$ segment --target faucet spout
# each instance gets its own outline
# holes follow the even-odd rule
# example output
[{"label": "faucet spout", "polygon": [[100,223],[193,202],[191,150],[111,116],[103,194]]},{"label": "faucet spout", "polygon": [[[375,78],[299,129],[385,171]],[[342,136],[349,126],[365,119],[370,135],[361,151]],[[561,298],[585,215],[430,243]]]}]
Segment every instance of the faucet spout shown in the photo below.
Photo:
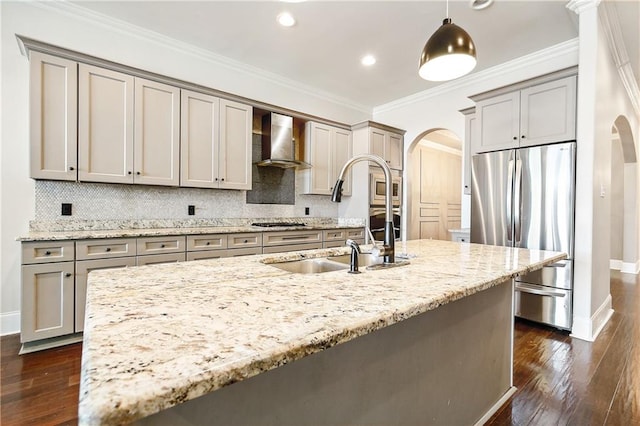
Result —
[{"label": "faucet spout", "polygon": [[342,187],[346,173],[355,163],[362,161],[370,161],[375,163],[383,169],[385,180],[385,215],[384,238],[384,244],[385,248],[384,255],[384,263],[395,263],[394,255],[395,235],[393,224],[392,187],[392,174],[390,169],[386,162],[381,157],[369,154],[361,154],[353,157],[346,162],[342,168],[334,187],[331,199],[334,202],[341,202]]}]

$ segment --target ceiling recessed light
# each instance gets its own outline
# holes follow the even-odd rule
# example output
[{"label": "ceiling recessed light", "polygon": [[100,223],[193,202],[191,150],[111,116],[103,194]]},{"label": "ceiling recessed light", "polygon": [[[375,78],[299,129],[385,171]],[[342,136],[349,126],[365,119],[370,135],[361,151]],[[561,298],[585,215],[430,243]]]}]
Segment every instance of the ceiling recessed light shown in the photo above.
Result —
[{"label": "ceiling recessed light", "polygon": [[369,54],[362,57],[361,61],[362,65],[367,66],[371,66],[375,64],[376,62],[376,58],[372,55]]},{"label": "ceiling recessed light", "polygon": [[470,0],[470,6],[472,9],[479,10],[484,9],[490,6],[493,2],[493,0]]},{"label": "ceiling recessed light", "polygon": [[277,16],[277,20],[279,24],[285,27],[290,27],[294,26],[296,22],[294,17],[288,12],[282,12]]}]

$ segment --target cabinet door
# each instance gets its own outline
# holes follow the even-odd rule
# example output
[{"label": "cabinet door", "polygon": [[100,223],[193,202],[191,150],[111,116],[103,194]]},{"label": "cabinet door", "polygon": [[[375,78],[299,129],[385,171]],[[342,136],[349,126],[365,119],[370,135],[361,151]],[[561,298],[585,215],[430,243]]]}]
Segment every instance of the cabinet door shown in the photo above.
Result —
[{"label": "cabinet door", "polygon": [[22,301],[21,324],[21,342],[27,342],[74,333],[74,262],[69,262],[43,264],[22,266]]},{"label": "cabinet door", "polygon": [[252,163],[252,106],[226,100],[220,100],[220,144],[219,153],[220,157],[219,170],[220,188],[247,190],[251,189]]},{"label": "cabinet door", "polygon": [[179,182],[180,116],[180,89],[167,85],[135,77],[134,164],[134,183],[154,185],[178,186]]},{"label": "cabinet door", "polygon": [[478,134],[478,139],[473,141],[472,150],[472,154],[511,148],[518,147],[519,132],[520,102],[520,92],[514,92],[498,96],[478,102],[476,106],[476,113],[480,130]]},{"label": "cabinet door", "polygon": [[386,160],[385,156],[386,156],[385,142],[387,138],[387,132],[379,129],[374,128],[370,128],[369,141],[369,152],[374,155],[378,156]]},{"label": "cabinet door", "polygon": [[471,146],[473,146],[477,130],[477,121],[476,114],[474,113],[465,116],[465,137],[463,153],[463,186],[464,194],[471,194]]},{"label": "cabinet door", "polygon": [[133,160],[134,78],[128,75],[80,63],[79,68],[78,144],[79,156],[78,180],[83,181],[122,183],[133,183]]},{"label": "cabinet door", "polygon": [[37,52],[31,52],[30,79],[30,177],[37,179],[46,179],[75,181],[77,177],[77,69],[78,63]]},{"label": "cabinet door", "polygon": [[75,332],[80,332],[84,330],[84,325],[86,302],[87,285],[89,272],[97,270],[121,268],[126,267],[131,267],[136,265],[136,257],[126,257],[122,258],[77,261],[75,264],[76,271],[75,292]]},{"label": "cabinet door", "polygon": [[388,133],[389,148],[386,159],[388,164],[390,168],[398,170],[402,170],[403,166],[403,136],[393,133]]},{"label": "cabinet door", "polygon": [[[339,173],[344,165],[352,156],[352,135],[351,131],[340,129],[335,129],[334,133],[333,144],[334,160],[332,170],[329,176],[329,190],[332,191]],[[350,196],[352,192],[351,190],[352,174],[350,169],[345,177],[345,180],[343,186],[343,195]]]},{"label": "cabinet door", "polygon": [[304,171],[306,174],[306,183],[305,193],[325,195],[330,195],[337,176],[331,176],[332,172],[333,155],[332,148],[332,137],[333,129],[329,126],[312,122],[307,124],[307,134],[305,140],[305,161],[311,164],[311,168]]},{"label": "cabinet door", "polygon": [[219,99],[212,96],[182,89],[181,100],[181,177],[180,186],[189,187],[218,188],[218,139]]},{"label": "cabinet door", "polygon": [[575,140],[576,136],[576,75],[566,78],[535,86],[522,90],[520,99],[521,109],[520,138],[520,146],[530,146],[548,143]]}]

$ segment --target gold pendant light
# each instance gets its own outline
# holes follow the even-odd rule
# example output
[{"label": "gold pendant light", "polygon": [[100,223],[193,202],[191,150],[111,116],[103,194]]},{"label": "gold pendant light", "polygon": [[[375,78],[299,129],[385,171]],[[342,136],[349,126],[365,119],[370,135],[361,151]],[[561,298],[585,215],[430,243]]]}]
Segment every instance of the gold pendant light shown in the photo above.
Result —
[{"label": "gold pendant light", "polygon": [[467,74],[476,66],[476,52],[474,42],[466,31],[452,22],[448,15],[448,0],[447,1],[447,17],[443,20],[443,24],[429,39],[423,48],[420,60],[419,74],[423,79],[433,81],[442,81],[451,80]]}]

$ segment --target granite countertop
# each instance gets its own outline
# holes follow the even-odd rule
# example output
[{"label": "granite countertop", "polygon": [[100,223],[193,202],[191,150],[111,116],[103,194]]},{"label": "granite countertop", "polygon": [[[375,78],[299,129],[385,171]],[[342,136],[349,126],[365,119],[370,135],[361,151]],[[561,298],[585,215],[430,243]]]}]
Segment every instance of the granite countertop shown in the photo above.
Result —
[{"label": "granite countertop", "polygon": [[[363,219],[341,219],[337,220],[317,218],[265,218],[259,219],[231,220],[233,219],[193,221],[151,220],[141,223],[137,221],[72,221],[49,223],[40,223],[32,224],[30,232],[15,239],[24,242],[33,241],[52,241],[115,238],[124,238],[178,235],[192,235],[257,232],[270,232],[294,230],[307,230],[360,228],[366,226]],[[290,226],[264,227],[252,226],[251,223],[266,222],[279,221],[293,223],[304,223],[304,226]]]},{"label": "granite countertop", "polygon": [[344,248],[188,262],[92,272],[89,278],[81,373],[79,416],[80,424],[118,424],[134,421],[228,385],[374,331],[491,287],[513,277],[565,258],[562,253],[430,240],[418,240],[397,244],[396,251],[410,255],[410,265],[374,271],[365,270],[359,275],[348,274],[346,270],[306,275],[285,272],[266,263],[348,253]]}]

